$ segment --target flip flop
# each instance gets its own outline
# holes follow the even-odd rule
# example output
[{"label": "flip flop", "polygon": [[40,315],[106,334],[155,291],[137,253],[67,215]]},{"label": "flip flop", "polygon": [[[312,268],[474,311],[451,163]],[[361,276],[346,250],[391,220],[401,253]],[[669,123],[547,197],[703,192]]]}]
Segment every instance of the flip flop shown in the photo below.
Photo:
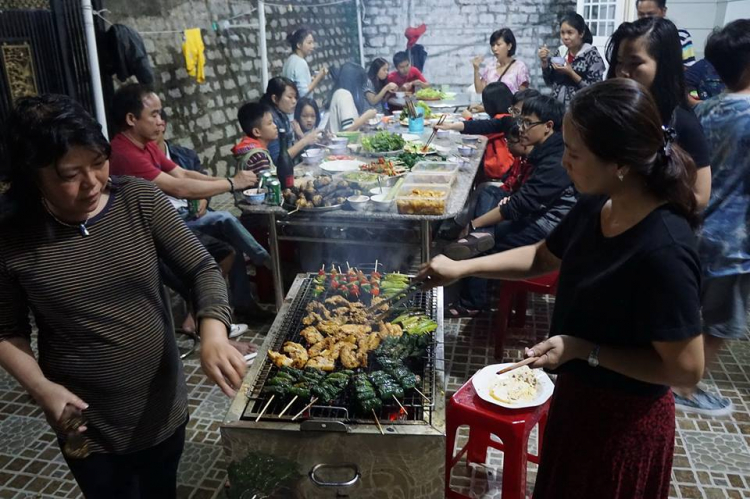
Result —
[{"label": "flip flop", "polygon": [[493,248],[495,244],[494,238],[491,234],[479,237],[474,234],[470,234],[466,236],[466,242],[457,242],[446,246],[443,252],[444,255],[454,260],[464,260],[473,258]]},{"label": "flip flop", "polygon": [[474,309],[469,309],[461,305],[457,304],[452,304],[447,307],[444,314],[445,318],[450,318],[454,319],[459,318],[472,318],[480,314],[482,310]]}]

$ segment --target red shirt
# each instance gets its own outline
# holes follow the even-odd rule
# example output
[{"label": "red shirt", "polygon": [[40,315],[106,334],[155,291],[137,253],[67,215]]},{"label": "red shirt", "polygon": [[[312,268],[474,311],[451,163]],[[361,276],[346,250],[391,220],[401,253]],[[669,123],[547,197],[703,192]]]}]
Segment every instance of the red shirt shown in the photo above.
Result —
[{"label": "red shirt", "polygon": [[392,72],[388,75],[387,80],[390,83],[396,83],[400,88],[406,83],[411,82],[417,80],[427,83],[427,81],[421,72],[415,67],[411,66],[407,76],[403,77],[397,70]]},{"label": "red shirt", "polygon": [[141,148],[120,132],[111,141],[112,153],[110,159],[110,172],[114,175],[123,175],[141,178],[152,181],[162,172],[168,173],[178,166],[168,159],[153,141],[146,144],[145,148]]}]

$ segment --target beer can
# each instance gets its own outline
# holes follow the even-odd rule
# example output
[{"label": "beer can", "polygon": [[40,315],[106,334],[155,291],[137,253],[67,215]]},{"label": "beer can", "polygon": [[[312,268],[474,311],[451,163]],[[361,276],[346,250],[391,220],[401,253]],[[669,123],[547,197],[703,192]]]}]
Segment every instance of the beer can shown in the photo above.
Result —
[{"label": "beer can", "polygon": [[267,185],[268,192],[267,196],[268,204],[275,205],[281,205],[282,196],[281,191],[281,183],[275,179],[270,181]]},{"label": "beer can", "polygon": [[190,219],[192,219],[196,218],[199,210],[199,200],[195,199],[193,200],[188,200],[188,214]]},{"label": "beer can", "polygon": [[260,179],[259,185],[262,187],[268,187],[268,186],[270,182],[274,178],[273,174],[269,171],[267,170],[263,170],[265,171],[260,172]]}]

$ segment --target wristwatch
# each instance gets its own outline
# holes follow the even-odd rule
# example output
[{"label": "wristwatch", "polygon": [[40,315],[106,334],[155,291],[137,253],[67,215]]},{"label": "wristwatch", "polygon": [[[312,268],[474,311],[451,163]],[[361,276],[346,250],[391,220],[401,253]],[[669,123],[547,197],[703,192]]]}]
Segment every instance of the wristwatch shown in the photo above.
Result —
[{"label": "wristwatch", "polygon": [[599,359],[600,345],[595,345],[588,357],[588,362],[589,366],[594,367],[594,368],[599,366]]}]

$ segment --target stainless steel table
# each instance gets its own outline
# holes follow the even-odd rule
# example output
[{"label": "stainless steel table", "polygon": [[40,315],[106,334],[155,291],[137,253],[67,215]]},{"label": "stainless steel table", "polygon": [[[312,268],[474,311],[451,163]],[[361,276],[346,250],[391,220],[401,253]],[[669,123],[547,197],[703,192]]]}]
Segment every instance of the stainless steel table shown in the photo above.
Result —
[{"label": "stainless steel table", "polygon": [[[390,223],[417,225],[420,233],[420,254],[422,263],[430,259],[431,223],[454,218],[466,204],[486,146],[486,138],[480,135],[476,151],[461,167],[456,181],[453,185],[449,195],[445,213],[441,215],[405,215],[397,213],[395,205],[390,212],[376,212],[370,207],[361,212],[342,209],[328,212],[314,213],[299,211],[291,215],[284,209],[278,206],[238,204],[243,214],[254,215],[264,215],[268,218],[270,251],[277,309],[281,307],[284,297],[283,281],[280,267],[279,240],[310,242],[331,242],[314,238],[290,236],[279,237],[279,226],[294,226],[346,228],[369,228],[380,229]],[[435,140],[434,144],[438,146],[450,147],[449,156],[457,156],[457,147],[462,137],[455,133],[446,139]],[[344,240],[335,240],[339,243],[367,245],[370,241]],[[404,246],[399,242],[388,242],[381,245]],[[424,136],[426,141],[432,129],[427,127]],[[363,161],[373,161],[373,158],[359,157]]]}]

